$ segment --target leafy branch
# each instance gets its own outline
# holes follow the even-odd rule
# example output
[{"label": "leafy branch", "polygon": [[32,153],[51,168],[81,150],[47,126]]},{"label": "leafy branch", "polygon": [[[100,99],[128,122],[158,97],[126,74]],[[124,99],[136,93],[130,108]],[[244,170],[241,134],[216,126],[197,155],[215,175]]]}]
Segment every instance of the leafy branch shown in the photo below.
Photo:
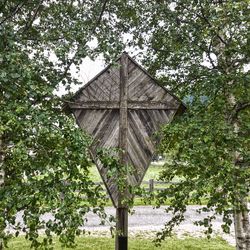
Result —
[{"label": "leafy branch", "polygon": [[4,18],[0,23],[0,25],[4,24],[7,20],[15,16],[21,9],[25,4],[27,2],[23,1],[25,2],[22,2],[16,5],[16,8],[15,6],[13,12]]},{"label": "leafy branch", "polygon": [[[64,79],[68,72],[71,66],[75,61],[79,53],[80,49],[80,47],[84,47],[87,44],[88,40],[86,40],[83,44],[79,44],[73,57],[71,58],[63,72],[61,77],[60,77],[58,82],[60,82]],[[95,34],[96,30],[101,22],[103,14],[104,14],[106,7],[107,4],[109,0],[105,0],[102,5],[102,7],[99,16],[98,16],[94,26],[91,31],[89,35],[89,37],[90,37]]]}]

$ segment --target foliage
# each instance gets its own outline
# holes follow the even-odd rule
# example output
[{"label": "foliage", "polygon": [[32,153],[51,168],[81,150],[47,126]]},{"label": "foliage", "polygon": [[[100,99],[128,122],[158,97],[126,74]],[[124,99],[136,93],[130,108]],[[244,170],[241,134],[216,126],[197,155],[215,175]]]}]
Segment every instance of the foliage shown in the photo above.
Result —
[{"label": "foliage", "polygon": [[[155,246],[150,239],[146,239],[140,235],[136,235],[136,237],[129,237],[129,249],[133,250],[159,250],[157,249],[166,250],[208,250],[212,249],[221,250],[230,250],[234,248],[228,245],[225,241],[220,238],[214,238],[210,240],[199,238],[185,237],[184,239],[180,239],[172,238],[162,244],[161,249]],[[77,237],[77,247],[73,249],[95,250],[113,249],[114,239],[107,238],[103,237]],[[20,249],[20,245],[22,250],[29,249],[27,243],[20,237],[19,237],[10,242],[10,246],[12,250]],[[53,238],[53,246],[57,249],[61,249],[60,245],[58,244],[58,240]]]},{"label": "foliage", "polygon": [[168,156],[170,160],[161,176],[162,180],[170,181],[176,176],[183,178],[179,185],[174,186],[158,195],[159,204],[169,197],[173,197],[169,210],[173,210],[174,216],[172,220],[166,224],[166,228],[159,236],[159,240],[164,239],[166,235],[170,234],[174,226],[183,220],[186,206],[190,202],[199,203],[204,196],[208,199],[208,203],[203,210],[212,212],[210,217],[198,223],[207,227],[207,233],[211,232],[211,220],[218,214],[223,214],[223,231],[228,232],[231,224],[233,211],[245,210],[247,208],[242,206],[242,202],[249,192],[250,175],[249,166],[250,82],[249,71],[250,55],[249,51],[250,35],[250,12],[249,1],[187,1],[183,0],[169,1],[130,1],[133,14],[128,20],[128,25],[134,26],[132,45],[145,50],[144,64],[147,65],[152,74],[158,76],[162,82],[186,100],[188,110],[185,115],[163,129],[163,139],[161,149]]},{"label": "foliage", "polygon": [[[60,241],[66,244],[73,244],[75,235],[81,233],[79,229],[85,222],[84,216],[93,206],[93,211],[103,216],[103,197],[88,176],[89,159],[88,148],[91,142],[89,138],[75,126],[71,117],[67,117],[62,111],[62,99],[55,95],[56,90],[63,84],[67,90],[74,83],[79,83],[73,76],[70,70],[75,66],[78,70],[83,58],[87,56],[93,57],[104,51],[106,56],[112,55],[113,51],[121,48],[120,38],[110,39],[116,35],[115,31],[107,32],[106,24],[108,1],[51,1],[47,0],[21,1],[13,0],[9,1],[0,1],[0,103],[0,164],[1,168],[0,209],[0,249],[6,243],[10,233],[14,230],[17,236],[21,230],[25,233],[27,239],[32,240],[32,247],[38,247],[42,244],[50,244],[52,232],[60,236]],[[41,221],[40,216],[48,212],[52,213],[53,217],[48,221]],[[39,229],[44,229],[47,238],[37,241]],[[22,215],[23,222],[22,226],[14,222],[18,213]],[[98,40],[98,48],[91,46],[92,40]],[[87,203],[81,203],[82,196],[89,198]]]},{"label": "foliage", "polygon": [[97,149],[97,155],[98,159],[106,170],[108,179],[113,178],[113,183],[117,188],[120,197],[120,201],[121,205],[128,207],[132,207],[133,203],[133,199],[132,196],[136,193],[142,194],[142,189],[138,187],[130,185],[127,180],[129,175],[133,175],[133,167],[128,165],[121,164],[120,157],[119,159],[121,152],[123,151],[118,148],[113,148],[105,149],[107,148]]},{"label": "foliage", "polygon": [[[172,160],[162,175],[162,180],[171,180],[177,175],[183,177],[183,181],[178,185],[159,195],[159,204],[169,196],[174,195],[171,207],[175,213],[174,220],[166,225],[171,227],[182,220],[185,207],[189,201],[199,202],[204,196],[209,199],[207,208],[224,215],[224,228],[227,232],[232,219],[228,216],[235,209],[242,209],[241,202],[249,190],[249,80],[250,35],[249,30],[249,4],[247,0],[235,1],[160,0],[106,1],[51,1],[47,0],[21,1],[0,1],[0,67],[0,140],[1,146],[0,159],[4,182],[0,189],[1,239],[7,239],[6,228],[13,223],[17,212],[23,211],[27,237],[37,246],[38,229],[45,227],[49,241],[51,232],[61,235],[61,242],[72,242],[79,226],[84,222],[81,215],[86,213],[92,205],[102,210],[100,195],[89,179],[87,167],[89,165],[87,150],[90,140],[74,126],[72,120],[61,112],[62,100],[55,96],[55,90],[62,84],[69,89],[72,83],[79,83],[72,75],[70,70],[75,66],[78,70],[83,58],[88,55],[93,58],[103,52],[106,59],[115,57],[125,46],[123,34],[130,34],[126,44],[134,49],[145,50],[143,64],[166,85],[182,97],[187,99],[188,112],[171,126],[165,127],[162,149]],[[39,221],[39,215],[51,210],[57,218],[46,223]],[[80,197],[76,191],[91,198],[86,206],[80,206],[78,202]],[[210,221],[206,219],[203,223],[210,230]],[[165,230],[159,238],[164,238],[169,228]],[[64,193],[64,199],[61,199],[59,193]]]}]

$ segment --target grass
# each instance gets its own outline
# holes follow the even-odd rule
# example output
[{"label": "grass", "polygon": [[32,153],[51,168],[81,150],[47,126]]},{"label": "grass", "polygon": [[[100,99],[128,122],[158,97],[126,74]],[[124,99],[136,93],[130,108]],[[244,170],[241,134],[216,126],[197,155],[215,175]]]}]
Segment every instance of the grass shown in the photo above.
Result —
[{"label": "grass", "polygon": [[[188,237],[183,239],[171,238],[164,241],[160,247],[156,247],[152,241],[152,240],[139,237],[137,238],[129,238],[129,243],[128,249],[131,250],[232,250],[235,248],[230,246],[227,242],[220,238],[214,238],[209,240],[205,238],[196,238]],[[77,250],[113,250],[114,248],[114,239],[105,237],[77,237],[77,246],[73,249]],[[29,242],[24,239],[24,237],[18,237],[11,240],[9,244],[9,249],[14,250],[23,250],[30,249]],[[71,249],[73,248],[62,248],[57,238],[53,240],[53,246],[55,250],[64,249]]]},{"label": "grass", "polygon": [[102,180],[96,166],[95,165],[91,165],[93,166],[89,168],[91,180],[95,182],[101,182]]},{"label": "grass", "polygon": [[[157,180],[159,176],[159,174],[164,168],[164,167],[158,164],[151,163],[143,179],[143,181],[148,181],[151,179]],[[102,184],[102,180],[96,166],[94,164],[90,169],[89,167],[90,175],[91,179],[95,182],[101,182]],[[147,205],[156,205],[154,200],[149,201],[149,199],[144,199],[139,197],[135,197],[133,201],[134,201],[134,206]],[[155,182],[155,188],[166,188],[170,185],[166,184],[156,184]],[[109,198],[105,206],[113,206],[113,205],[110,199]],[[148,188],[148,184],[142,183],[141,186],[143,188]],[[170,201],[169,200],[165,200],[167,201],[163,204],[166,205],[170,205]],[[202,205],[206,204],[207,202],[207,200],[203,199],[202,201]],[[178,181],[179,179],[177,178],[173,181]],[[104,189],[105,191],[105,189],[104,185],[102,185]],[[195,204],[191,204],[190,202],[190,205],[197,205]]]},{"label": "grass", "polygon": [[[201,238],[185,237],[184,239],[170,238],[163,242],[159,248],[155,246],[151,239],[143,238],[140,234],[140,236],[129,237],[129,250],[233,250],[235,247],[230,246],[227,242],[220,238],[214,238],[209,240],[205,238]],[[78,237],[76,241],[77,245],[74,249],[77,250],[83,249],[86,250],[114,250],[114,239],[106,237],[95,237],[87,236],[85,237]],[[25,240],[24,236],[20,236],[12,239],[9,243],[8,246],[10,250],[23,250],[30,249],[30,242]],[[164,168],[162,166],[150,165],[150,166],[144,178],[144,181],[148,181],[150,179],[157,179],[160,171]],[[90,170],[90,176],[94,182],[100,182],[102,181],[97,169],[96,166],[92,166],[89,170]],[[63,248],[60,243],[56,236],[53,240],[53,246],[55,250],[64,249],[73,249],[71,248]],[[134,205],[146,205],[141,198],[134,198]],[[110,199],[106,205],[112,206]],[[154,200],[152,203],[154,206]],[[168,205],[168,202],[165,204]]]},{"label": "grass", "polygon": [[[149,167],[143,179],[143,181],[150,181],[148,180],[153,179],[155,180],[158,178],[159,174],[163,168],[161,165],[157,165],[152,163]],[[102,180],[96,166],[94,164],[90,169],[89,167],[90,175],[92,181],[97,182],[102,182]],[[143,198],[136,198],[138,197],[134,198],[134,206],[146,205],[150,205],[147,203],[145,205],[145,200],[141,199]],[[109,198],[106,204],[108,206],[114,206]],[[141,187],[146,188],[149,186],[146,184],[141,184]],[[166,187],[165,183],[164,185],[163,183],[162,187]],[[164,205],[169,205],[169,202],[168,202]],[[154,201],[152,201],[152,205],[154,205]],[[159,186],[160,188],[159,184],[157,187]],[[104,186],[103,187],[105,190]]]},{"label": "grass", "polygon": [[143,181],[147,181],[151,179],[155,179],[154,180],[158,179],[159,175],[160,172],[164,169],[161,165],[157,165],[151,164],[148,169],[144,177]]},{"label": "grass", "polygon": [[[159,174],[163,168],[162,166],[151,164],[148,169],[144,177],[143,181],[147,181],[151,179],[157,180],[156,179],[158,178]],[[102,180],[96,166],[94,164],[90,169],[89,167],[90,175],[91,179],[95,182],[101,182]]]}]

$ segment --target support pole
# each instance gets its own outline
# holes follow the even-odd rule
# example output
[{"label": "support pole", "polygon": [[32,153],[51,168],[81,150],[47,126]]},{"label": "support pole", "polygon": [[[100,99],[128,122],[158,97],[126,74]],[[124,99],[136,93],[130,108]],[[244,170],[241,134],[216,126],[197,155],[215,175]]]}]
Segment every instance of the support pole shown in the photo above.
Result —
[{"label": "support pole", "polygon": [[154,192],[154,179],[150,179],[149,182],[149,192],[152,193]]},{"label": "support pole", "polygon": [[118,207],[116,210],[116,217],[117,221],[116,226],[117,231],[116,238],[116,243],[115,241],[116,246],[115,249],[118,250],[127,250],[128,248],[128,209],[125,207]]},{"label": "support pole", "polygon": [[[119,144],[120,152],[119,154],[120,164],[127,168],[128,141],[127,143],[128,131],[128,116],[127,112],[128,108],[128,58],[126,53],[123,53],[121,57],[120,78],[120,106],[119,113],[120,111],[119,128]],[[126,187],[125,190],[119,190],[118,199],[118,205],[116,211],[116,218],[117,222],[116,227],[117,234],[116,235],[116,244],[115,250],[128,250],[128,210],[127,205],[123,203],[124,199],[126,198],[127,192]],[[125,176],[118,176],[127,182],[127,175]],[[125,182],[125,187],[127,184]]]}]

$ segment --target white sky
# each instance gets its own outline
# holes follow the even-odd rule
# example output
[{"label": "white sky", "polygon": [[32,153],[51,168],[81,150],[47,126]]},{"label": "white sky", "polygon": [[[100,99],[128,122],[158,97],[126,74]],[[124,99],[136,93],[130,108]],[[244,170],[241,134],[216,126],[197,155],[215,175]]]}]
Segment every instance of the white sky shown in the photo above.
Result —
[{"label": "white sky", "polygon": [[[77,85],[72,85],[71,88],[71,92],[75,92],[94,77],[100,72],[107,66],[102,56],[97,57],[94,61],[92,60],[88,57],[85,58],[80,66],[80,70],[78,73],[75,66],[74,65],[70,67],[71,73],[83,84]],[[67,91],[65,91],[64,86],[60,86],[58,91],[54,92],[60,96],[67,93]],[[209,61],[204,54],[204,61],[203,65],[208,67],[212,67]],[[244,66],[244,72],[246,72],[250,70],[250,66],[249,64]],[[130,55],[132,55],[133,57],[134,51],[128,51]],[[216,56],[212,58],[215,62],[215,64],[217,63]]]},{"label": "white sky", "polygon": [[[94,61],[93,61],[89,58],[85,58],[80,66],[80,71],[77,75],[76,73],[77,80],[78,78],[82,83],[86,83],[90,80],[104,68],[105,66],[104,60],[103,60],[100,58],[99,58]],[[73,68],[71,72],[75,72]]]},{"label": "white sky", "polygon": [[[70,69],[71,73],[83,84],[79,85],[71,86],[71,92],[75,92],[94,77],[108,65],[106,64],[105,63],[104,59],[102,56],[98,56],[94,61],[92,60],[88,57],[85,58],[80,66],[80,70],[81,71],[77,72],[76,68],[73,64]],[[142,52],[142,50],[138,50],[136,51],[132,48],[126,47],[126,52],[128,52],[130,56],[133,56],[138,54],[138,53]],[[64,86],[59,86],[59,90],[54,93],[58,94],[60,96],[67,93],[67,91],[65,91]],[[128,41],[134,38],[133,37],[133,36],[129,34],[124,34],[123,37],[124,43],[130,42]],[[97,46],[98,46],[97,41],[94,39],[88,43],[89,46],[93,48]],[[57,59],[54,53],[49,52],[49,57],[51,61],[56,61]]]},{"label": "white sky", "polygon": [[[89,81],[96,75],[105,68],[105,63],[103,58],[99,57],[94,61],[87,57],[86,57],[80,66],[80,70],[78,73],[75,66],[74,65],[70,67],[71,73],[83,84],[79,85],[72,85],[71,87],[71,91],[74,92],[75,92],[85,84]],[[64,86],[60,86],[58,91],[56,91],[56,95],[57,94],[60,96],[67,93],[67,91],[65,91]]]}]

